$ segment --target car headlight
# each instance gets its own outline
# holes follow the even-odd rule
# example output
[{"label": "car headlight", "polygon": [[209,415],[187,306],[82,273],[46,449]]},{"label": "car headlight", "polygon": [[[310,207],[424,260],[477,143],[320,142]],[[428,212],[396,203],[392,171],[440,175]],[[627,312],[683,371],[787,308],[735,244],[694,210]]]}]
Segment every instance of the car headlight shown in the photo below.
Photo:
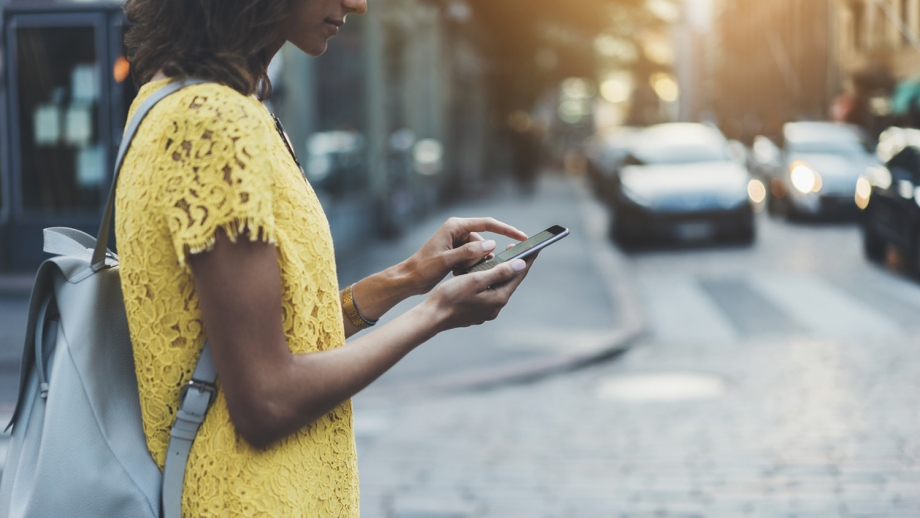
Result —
[{"label": "car headlight", "polygon": [[872,190],[871,182],[866,177],[862,176],[857,180],[855,191],[855,204],[861,209],[865,209],[868,205]]},{"label": "car headlight", "polygon": [[649,207],[651,204],[649,200],[645,198],[638,194],[627,186],[621,183],[620,187],[620,191],[623,198],[632,203],[638,205],[645,207]]},{"label": "car headlight", "polygon": [[766,189],[763,183],[757,179],[752,179],[748,182],[747,191],[748,195],[751,201],[758,204],[763,202],[766,197]]},{"label": "car headlight", "polygon": [[822,180],[819,174],[813,169],[805,163],[801,161],[796,161],[791,164],[790,169],[790,180],[794,188],[803,194],[814,192],[819,192],[822,187]]}]

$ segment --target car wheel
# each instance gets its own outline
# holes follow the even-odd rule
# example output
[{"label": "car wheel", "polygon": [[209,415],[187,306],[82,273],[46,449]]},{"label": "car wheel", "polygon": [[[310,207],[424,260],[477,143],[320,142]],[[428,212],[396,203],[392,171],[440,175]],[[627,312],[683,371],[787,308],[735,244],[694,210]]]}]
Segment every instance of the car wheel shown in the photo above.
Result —
[{"label": "car wheel", "polygon": [[[864,227],[863,232],[863,247],[866,258],[874,262],[880,262],[884,261],[886,253],[886,242],[873,231],[867,227]],[[912,253],[912,255],[917,255],[916,253]]]},{"label": "car wheel", "polygon": [[[884,262],[887,250],[887,242],[874,230],[873,211],[871,209],[866,212],[862,227],[863,247],[864,253],[867,259],[874,262]],[[918,255],[914,252],[917,248],[916,242],[912,247],[911,259]],[[911,265],[917,262],[912,260]]]},{"label": "car wheel", "polygon": [[[910,248],[908,258],[907,256],[908,266],[912,275],[917,278],[920,278],[920,230],[915,228],[913,235],[915,236]],[[887,249],[882,252],[883,257]]]}]

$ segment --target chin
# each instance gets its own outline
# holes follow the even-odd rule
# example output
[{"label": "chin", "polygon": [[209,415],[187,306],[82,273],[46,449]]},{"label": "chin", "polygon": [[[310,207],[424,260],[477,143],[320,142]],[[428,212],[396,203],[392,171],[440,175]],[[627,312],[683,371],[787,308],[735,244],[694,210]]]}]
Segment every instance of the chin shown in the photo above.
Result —
[{"label": "chin", "polygon": [[321,42],[317,42],[310,45],[302,49],[305,53],[311,56],[316,57],[320,56],[326,51],[328,44],[328,40],[322,40]]}]

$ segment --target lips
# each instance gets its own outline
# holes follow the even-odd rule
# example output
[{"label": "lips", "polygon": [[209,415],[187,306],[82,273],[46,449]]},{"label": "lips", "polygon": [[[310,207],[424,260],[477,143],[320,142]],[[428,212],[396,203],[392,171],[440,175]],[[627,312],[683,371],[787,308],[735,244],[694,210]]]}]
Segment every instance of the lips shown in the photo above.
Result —
[{"label": "lips", "polygon": [[345,23],[344,19],[336,19],[328,18],[324,20],[324,24],[327,28],[332,36],[337,35],[340,27]]}]

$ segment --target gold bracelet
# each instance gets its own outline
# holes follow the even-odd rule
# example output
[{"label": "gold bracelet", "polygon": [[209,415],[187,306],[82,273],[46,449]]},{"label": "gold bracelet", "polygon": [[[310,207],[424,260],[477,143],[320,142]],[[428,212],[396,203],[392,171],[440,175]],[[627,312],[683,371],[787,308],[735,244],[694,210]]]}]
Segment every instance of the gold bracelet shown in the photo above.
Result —
[{"label": "gold bracelet", "polygon": [[354,284],[347,286],[343,293],[343,308],[346,315],[355,327],[359,330],[365,329],[374,326],[379,320],[370,320],[362,316],[354,300],[353,293],[353,288]]}]

